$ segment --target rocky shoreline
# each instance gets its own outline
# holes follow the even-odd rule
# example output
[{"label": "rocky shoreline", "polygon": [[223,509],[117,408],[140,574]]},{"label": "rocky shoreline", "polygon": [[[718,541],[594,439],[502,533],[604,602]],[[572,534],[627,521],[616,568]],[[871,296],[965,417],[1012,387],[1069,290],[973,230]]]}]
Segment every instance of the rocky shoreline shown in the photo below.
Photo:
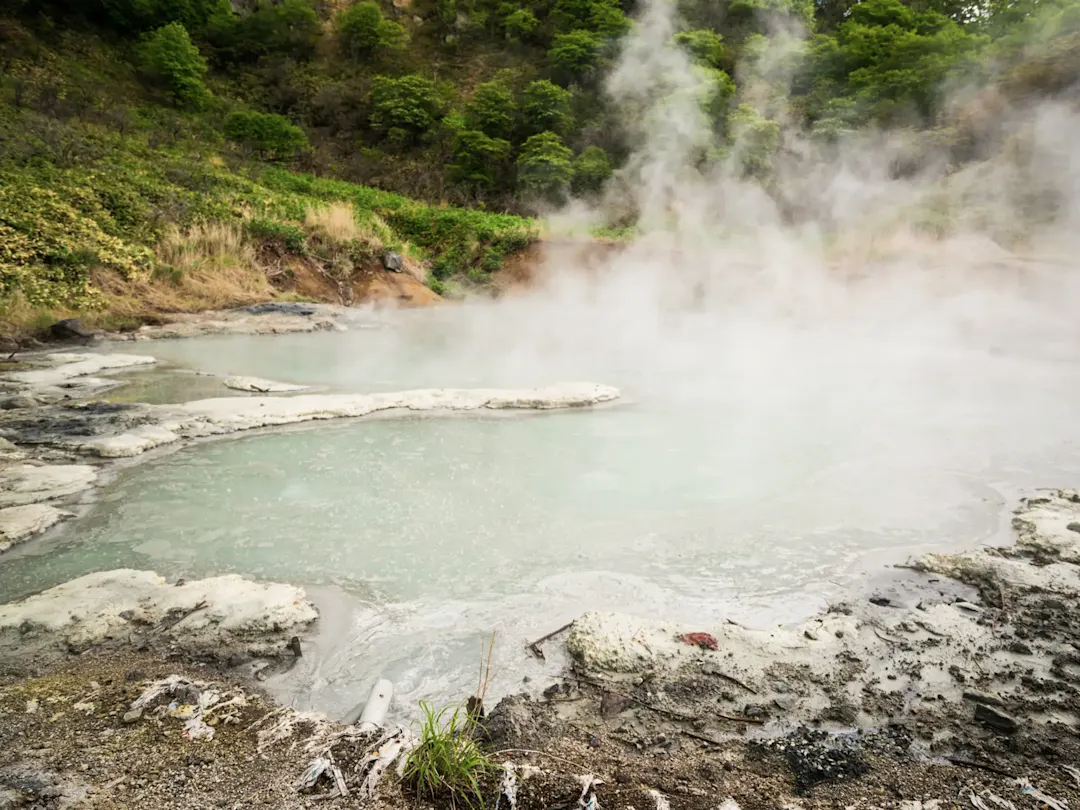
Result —
[{"label": "rocky shoreline", "polygon": [[[487,785],[490,802],[533,810],[561,807],[714,810],[782,808],[1080,808],[1080,492],[1060,490],[1028,496],[1015,511],[1015,546],[920,556],[881,586],[794,626],[759,632],[734,625],[682,627],[624,615],[587,613],[545,644],[565,646],[572,664],[544,694],[511,696],[489,711],[483,725],[487,745],[522,778],[509,796],[505,782]],[[403,807],[417,804],[390,769],[371,793],[374,740],[324,718],[280,708],[259,693],[258,679],[293,664],[318,616],[302,588],[229,576],[169,583],[150,572],[110,571],[79,578],[0,609],[0,808],[123,807]],[[0,550],[70,516],[70,500],[93,488],[112,460],[206,436],[313,419],[363,416],[382,410],[533,409],[586,406],[612,400],[619,392],[590,383],[519,392],[426,391],[374,396],[314,394],[226,397],[173,406],[70,403],[115,384],[115,371],[150,364],[138,355],[55,355],[28,357],[2,377],[9,398],[28,397],[34,404],[0,413]],[[342,779],[321,778],[297,791],[298,780],[318,757],[339,763]]]}]

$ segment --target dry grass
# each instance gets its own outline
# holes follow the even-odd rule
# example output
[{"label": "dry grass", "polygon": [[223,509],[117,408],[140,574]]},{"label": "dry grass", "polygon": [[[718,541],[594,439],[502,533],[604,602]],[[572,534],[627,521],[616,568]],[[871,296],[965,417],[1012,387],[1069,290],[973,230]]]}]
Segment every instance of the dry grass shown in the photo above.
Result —
[{"label": "dry grass", "polygon": [[354,210],[349,203],[335,203],[327,207],[308,210],[305,221],[308,228],[322,231],[330,240],[341,243],[348,242],[363,235],[357,224]]},{"label": "dry grass", "polygon": [[240,226],[232,223],[195,224],[185,229],[170,226],[158,247],[158,255],[162,264],[172,268],[171,272],[158,272],[153,279],[136,282],[127,281],[107,272],[95,273],[94,282],[108,297],[110,311],[124,316],[143,317],[156,313],[187,312],[226,308],[259,302],[276,296],[265,269],[260,265],[253,245],[246,239]]}]

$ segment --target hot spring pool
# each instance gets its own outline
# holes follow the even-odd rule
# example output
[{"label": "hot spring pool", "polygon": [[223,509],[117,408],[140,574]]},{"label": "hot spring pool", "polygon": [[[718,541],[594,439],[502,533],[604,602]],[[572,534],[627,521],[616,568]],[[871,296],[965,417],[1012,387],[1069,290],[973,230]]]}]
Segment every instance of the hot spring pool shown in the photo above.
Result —
[{"label": "hot spring pool", "polygon": [[978,321],[965,332],[949,320],[802,325],[789,319],[689,314],[672,319],[542,318],[532,308],[511,304],[384,316],[383,328],[278,337],[211,337],[140,345],[138,350],[188,367],[324,386],[333,391],[372,391],[434,386],[537,385],[572,378],[619,385],[623,401],[593,410],[505,416],[413,417],[332,423],[198,444],[123,470],[101,491],[87,516],[7,556],[0,568],[0,599],[14,598],[94,570],[131,566],[187,578],[230,572],[304,584],[324,609],[323,631],[283,688],[295,704],[341,713],[362,698],[378,675],[396,682],[399,706],[467,694],[475,685],[482,639],[497,631],[495,694],[517,688],[525,675],[541,683],[546,670],[522,646],[589,609],[603,608],[706,627],[726,617],[755,627],[799,619],[841,595],[867,590],[867,578],[914,553],[1008,539],[1007,511],[1021,489],[1068,484],[1080,473],[1080,425],[1073,417],[1080,379],[1074,344]]}]

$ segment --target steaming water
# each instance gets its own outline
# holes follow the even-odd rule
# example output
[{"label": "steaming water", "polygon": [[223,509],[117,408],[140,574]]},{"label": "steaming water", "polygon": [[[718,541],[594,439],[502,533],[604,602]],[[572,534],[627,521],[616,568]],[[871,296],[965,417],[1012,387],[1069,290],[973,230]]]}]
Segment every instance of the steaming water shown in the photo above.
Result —
[{"label": "steaming water", "polygon": [[618,305],[461,307],[391,316],[381,329],[278,337],[213,337],[139,346],[162,359],[211,371],[249,374],[344,391],[394,390],[422,386],[513,386],[583,378],[621,386],[626,400],[614,406],[573,412],[344,422],[200,444],[122,472],[85,518],[7,558],[0,568],[0,598],[18,596],[96,569],[144,567],[171,577],[235,572],[305,584],[325,608],[323,635],[284,687],[295,704],[342,712],[381,674],[396,682],[403,707],[419,697],[445,698],[474,688],[481,637],[498,630],[496,692],[516,688],[526,674],[541,683],[546,669],[523,652],[521,642],[548,632],[590,608],[606,608],[708,628],[726,617],[758,627],[801,617],[844,593],[866,591],[866,577],[927,548],[957,549],[1007,536],[1007,508],[1021,489],[1076,481],[1080,424],[1074,417],[1080,374],[1067,314],[1013,300],[1009,317],[987,300],[961,299],[939,309],[879,310],[872,318],[818,319],[812,327],[788,316],[688,313],[667,316],[620,301]]}]

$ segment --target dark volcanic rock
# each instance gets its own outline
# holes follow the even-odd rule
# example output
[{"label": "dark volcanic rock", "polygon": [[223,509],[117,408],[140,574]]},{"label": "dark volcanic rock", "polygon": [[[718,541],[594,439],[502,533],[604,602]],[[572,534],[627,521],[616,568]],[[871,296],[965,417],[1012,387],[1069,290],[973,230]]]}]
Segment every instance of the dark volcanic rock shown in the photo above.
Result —
[{"label": "dark volcanic rock", "polygon": [[601,716],[607,718],[618,714],[626,710],[632,705],[632,701],[627,697],[621,694],[613,692],[604,692],[601,698],[600,705]]},{"label": "dark volcanic rock", "polygon": [[404,267],[403,258],[400,253],[392,251],[387,251],[382,258],[382,262],[385,269],[389,272],[399,273],[403,271]]},{"label": "dark volcanic rock", "polygon": [[489,743],[497,748],[530,748],[539,746],[559,733],[561,726],[550,706],[533,700],[528,695],[515,695],[504,698],[491,711],[482,723],[485,735]]},{"label": "dark volcanic rock", "polygon": [[822,731],[802,728],[774,744],[782,751],[795,777],[796,794],[803,794],[816,784],[823,782],[856,778],[866,773],[868,769],[858,738],[851,735],[834,736]]},{"label": "dark volcanic rock", "polygon": [[1019,729],[1019,721],[1007,714],[980,702],[976,707],[974,716],[976,720],[997,732],[1011,735]]},{"label": "dark volcanic rock", "polygon": [[50,336],[55,339],[60,340],[74,340],[86,342],[95,339],[95,334],[84,326],[80,320],[75,318],[71,318],[58,321],[50,326]]},{"label": "dark volcanic rock", "polygon": [[242,311],[253,315],[276,314],[309,317],[317,313],[317,308],[311,305],[295,302],[267,302],[244,308]]}]

